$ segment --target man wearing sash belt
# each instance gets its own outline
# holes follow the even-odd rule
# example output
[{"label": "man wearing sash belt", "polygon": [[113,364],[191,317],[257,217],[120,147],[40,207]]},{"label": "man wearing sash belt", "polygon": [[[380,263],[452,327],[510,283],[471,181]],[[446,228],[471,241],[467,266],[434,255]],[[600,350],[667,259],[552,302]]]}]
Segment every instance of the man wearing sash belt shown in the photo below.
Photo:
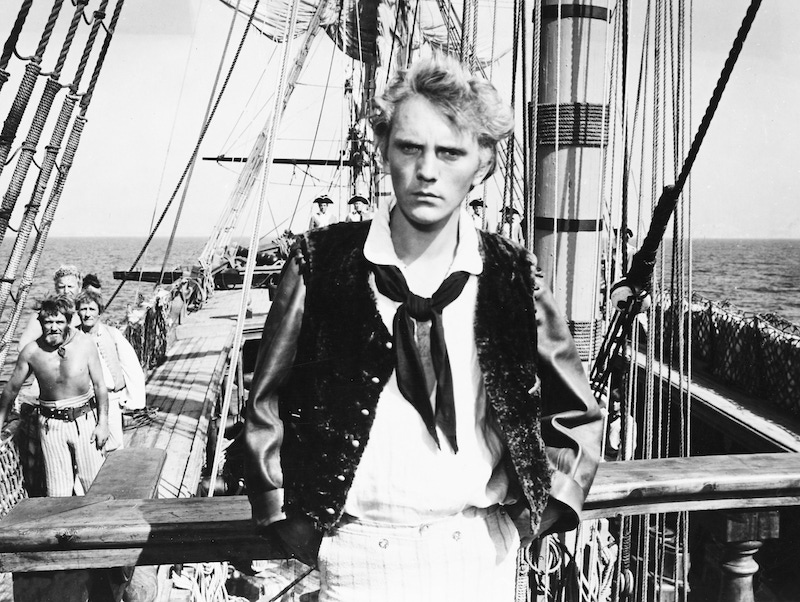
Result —
[{"label": "man wearing sash belt", "polygon": [[46,299],[38,312],[43,334],[21,350],[14,370],[0,397],[0,424],[4,423],[7,410],[16,398],[23,383],[31,373],[35,375],[40,387],[38,410],[39,431],[45,467],[48,496],[63,497],[72,495],[76,477],[80,480],[83,491],[87,491],[104,461],[103,448],[108,438],[108,399],[97,350],[92,340],[70,326],[75,306],[66,294]]},{"label": "man wearing sash belt", "polygon": [[376,99],[372,125],[394,188],[394,199],[380,207],[370,222],[337,225],[302,236],[286,266],[264,329],[249,402],[245,431],[247,486],[255,522],[263,534],[283,544],[287,554],[320,568],[320,601],[513,600],[518,546],[543,533],[574,528],[598,464],[602,420],[565,321],[557,312],[532,255],[500,236],[476,230],[464,206],[469,192],[493,172],[498,143],[513,131],[512,114],[489,83],[447,58],[435,57],[416,62]]},{"label": "man wearing sash belt", "polygon": [[146,405],[145,376],[135,351],[120,330],[106,324],[102,321],[105,305],[101,294],[95,290],[87,289],[77,296],[76,304],[82,331],[91,337],[97,346],[105,383],[108,389],[109,401],[109,421],[110,435],[105,450],[109,452],[123,447],[123,410],[143,409]]}]

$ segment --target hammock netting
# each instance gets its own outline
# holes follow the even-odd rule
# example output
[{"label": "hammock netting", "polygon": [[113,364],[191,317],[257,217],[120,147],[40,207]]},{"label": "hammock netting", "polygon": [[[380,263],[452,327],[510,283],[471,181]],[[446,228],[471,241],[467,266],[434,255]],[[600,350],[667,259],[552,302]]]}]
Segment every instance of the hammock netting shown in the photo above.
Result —
[{"label": "hammock netting", "polygon": [[[677,323],[683,319],[685,333],[691,330],[693,358],[704,370],[716,379],[794,416],[800,416],[800,327],[770,314],[753,314],[736,309],[728,304],[712,301],[694,294],[690,310],[663,302],[660,309],[664,316],[664,342],[677,350]],[[689,329],[689,310],[691,314],[691,329]]]}]

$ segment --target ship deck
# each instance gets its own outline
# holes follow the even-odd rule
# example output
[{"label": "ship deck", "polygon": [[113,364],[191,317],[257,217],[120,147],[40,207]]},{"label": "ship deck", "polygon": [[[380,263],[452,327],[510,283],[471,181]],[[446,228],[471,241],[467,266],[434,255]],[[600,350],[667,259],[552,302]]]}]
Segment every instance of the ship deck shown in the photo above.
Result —
[{"label": "ship deck", "polygon": [[[124,444],[128,447],[160,448],[168,451],[158,490],[158,497],[189,497],[196,494],[205,458],[209,429],[216,403],[222,392],[227,363],[234,340],[235,326],[241,300],[241,289],[217,291],[199,311],[185,315],[175,330],[175,339],[168,348],[166,360],[147,376],[147,407],[154,411],[147,423],[126,431]],[[269,305],[268,290],[251,290],[252,306],[256,309],[253,317],[247,320],[246,329],[260,328]]]}]

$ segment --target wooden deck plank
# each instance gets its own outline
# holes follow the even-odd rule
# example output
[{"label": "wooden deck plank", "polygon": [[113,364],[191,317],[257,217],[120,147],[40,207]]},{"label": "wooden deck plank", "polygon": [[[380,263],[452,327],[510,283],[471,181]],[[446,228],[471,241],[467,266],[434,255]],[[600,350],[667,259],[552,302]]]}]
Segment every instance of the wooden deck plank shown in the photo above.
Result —
[{"label": "wooden deck plank", "polygon": [[[167,450],[168,454],[159,486],[158,497],[183,497],[195,495],[205,460],[208,430],[215,404],[221,390],[229,349],[232,344],[240,291],[221,291],[213,296],[202,310],[188,315],[184,324],[178,327],[175,341],[168,351],[166,361],[153,371],[147,382],[147,407],[159,407],[158,411],[152,423],[139,426],[126,437],[126,445],[133,447],[149,447]],[[269,297],[264,290],[258,297],[261,302]],[[263,317],[257,320],[263,324]]]},{"label": "wooden deck plank", "polygon": [[110,453],[105,459],[101,468],[86,494],[90,497],[105,497],[110,496],[117,499],[142,499],[151,498],[156,494],[160,475],[166,460],[166,452],[160,449],[148,448],[123,448]]},{"label": "wooden deck plank", "polygon": [[228,353],[220,353],[206,393],[206,406],[199,417],[196,431],[189,454],[189,458],[182,481],[182,487],[179,493],[179,497],[186,497],[195,494],[200,481],[202,471],[206,456],[206,449],[208,438],[208,432],[211,422],[211,417],[215,411],[215,400],[220,399],[222,395],[222,389],[228,357]]},{"label": "wooden deck plank", "polygon": [[[208,425],[218,392],[218,387],[214,384],[221,380],[225,365],[227,353],[215,350],[214,354],[208,354],[196,359],[193,368],[194,379],[188,386],[179,411],[175,410],[176,420],[171,435],[165,445],[169,452],[187,458],[183,465],[172,464],[163,473],[162,484],[173,495],[184,497],[195,494],[203,464]],[[214,346],[222,350],[224,345]]]},{"label": "wooden deck plank", "polygon": [[190,373],[192,358],[189,353],[188,341],[175,343],[177,348],[169,357],[167,361],[156,369],[147,381],[147,403],[149,407],[158,407],[158,413],[152,423],[138,427],[132,434],[128,443],[130,446],[147,447],[154,447],[160,432],[171,428],[170,422],[176,399],[184,392],[183,379],[187,381],[191,378]]}]

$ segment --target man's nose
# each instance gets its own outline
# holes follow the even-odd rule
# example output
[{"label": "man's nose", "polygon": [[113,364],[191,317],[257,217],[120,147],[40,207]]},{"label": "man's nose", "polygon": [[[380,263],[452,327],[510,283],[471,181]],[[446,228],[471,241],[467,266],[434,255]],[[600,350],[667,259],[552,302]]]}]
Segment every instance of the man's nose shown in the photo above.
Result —
[{"label": "man's nose", "polygon": [[417,163],[417,177],[422,180],[431,181],[436,179],[438,170],[438,160],[434,151],[423,151],[419,156]]}]

